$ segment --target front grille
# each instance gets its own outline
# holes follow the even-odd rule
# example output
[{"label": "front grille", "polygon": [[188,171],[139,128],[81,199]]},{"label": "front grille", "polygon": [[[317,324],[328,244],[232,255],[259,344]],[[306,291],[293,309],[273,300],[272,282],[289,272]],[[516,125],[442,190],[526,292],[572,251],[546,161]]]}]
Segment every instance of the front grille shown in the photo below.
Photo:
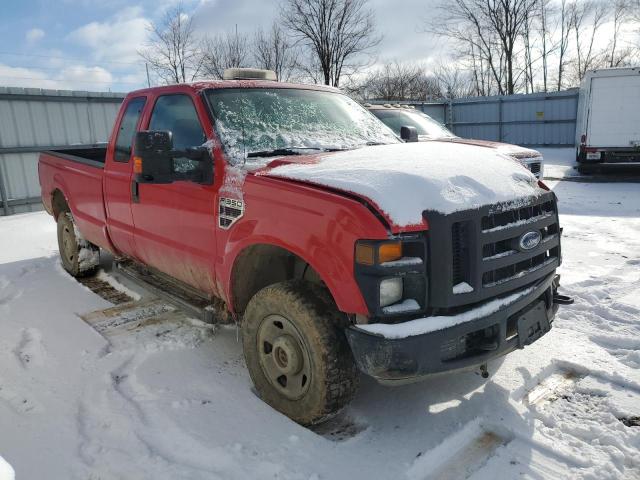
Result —
[{"label": "front grille", "polygon": [[[500,295],[527,285],[551,273],[560,264],[560,234],[555,197],[552,192],[546,192],[536,199],[516,206],[505,204],[486,207],[447,215],[425,212],[430,227],[430,272],[432,276],[430,297],[432,306],[442,308],[460,307]],[[529,232],[540,232],[541,242],[528,251],[520,245],[521,236]],[[460,284],[465,288],[453,288]]]},{"label": "front grille", "polygon": [[[482,236],[489,240],[482,242],[482,258],[484,266],[493,264],[497,268],[483,269],[482,282],[483,287],[498,285],[528,275],[543,267],[551,261],[559,258],[557,238],[559,234],[555,202],[545,202],[491,214],[482,217]],[[518,250],[518,242],[524,228],[528,231],[539,231],[542,236],[541,244],[530,252]],[[491,237],[497,232],[500,237]]]},{"label": "front grille", "polygon": [[539,163],[530,163],[532,164],[528,164],[530,170],[533,174],[537,174],[540,173],[541,168],[541,164]]},{"label": "front grille", "polygon": [[452,225],[452,264],[453,284],[456,285],[460,283],[468,281],[470,272],[469,271],[470,252],[468,238],[469,240],[469,226],[468,222],[457,222]]}]

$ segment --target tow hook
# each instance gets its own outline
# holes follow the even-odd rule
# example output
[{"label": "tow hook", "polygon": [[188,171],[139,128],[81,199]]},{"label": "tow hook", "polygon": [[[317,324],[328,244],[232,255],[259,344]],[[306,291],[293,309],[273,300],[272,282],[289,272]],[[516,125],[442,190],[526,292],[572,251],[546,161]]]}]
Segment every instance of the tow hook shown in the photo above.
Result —
[{"label": "tow hook", "polygon": [[480,368],[480,375],[485,379],[489,377],[489,373],[487,367],[487,363],[480,365],[479,370]]},{"label": "tow hook", "polygon": [[553,299],[554,303],[555,303],[563,305],[569,305],[574,303],[574,299],[571,297],[554,292]]},{"label": "tow hook", "polygon": [[557,291],[560,285],[560,275],[555,275],[553,282],[553,302],[560,305],[569,305],[574,303],[574,299],[566,295],[559,294]]}]

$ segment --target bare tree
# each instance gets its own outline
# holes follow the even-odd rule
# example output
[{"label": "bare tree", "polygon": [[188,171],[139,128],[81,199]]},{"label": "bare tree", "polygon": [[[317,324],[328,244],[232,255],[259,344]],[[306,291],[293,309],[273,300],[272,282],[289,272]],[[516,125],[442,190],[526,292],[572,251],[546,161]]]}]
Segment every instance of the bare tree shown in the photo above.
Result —
[{"label": "bare tree", "polygon": [[538,3],[539,31],[541,42],[542,76],[543,74],[543,91],[548,92],[548,68],[549,54],[553,49],[552,40],[552,34],[549,22],[550,5],[550,0],[539,0]]},{"label": "bare tree", "polygon": [[486,63],[501,94],[511,94],[515,92],[516,84],[516,46],[524,31],[527,19],[535,9],[537,0],[453,0],[440,7],[441,14],[430,23],[430,31],[470,44],[474,53]]},{"label": "bare tree", "polygon": [[284,0],[281,12],[282,22],[295,39],[310,49],[317,58],[324,84],[338,86],[343,75],[347,75],[363,65],[361,58],[379,44],[381,37],[376,35],[373,11],[367,7],[368,0]]},{"label": "bare tree", "polygon": [[565,72],[566,58],[569,45],[569,39],[571,30],[572,20],[571,13],[570,15],[571,4],[568,4],[566,0],[561,0],[560,20],[559,21],[561,28],[560,37],[558,46],[559,50],[557,88],[557,92],[561,90],[563,85],[563,76]]},{"label": "bare tree", "polygon": [[629,0],[616,0],[614,4],[612,17],[613,23],[613,32],[606,57],[606,62],[609,67],[617,67],[623,65],[633,54],[633,48],[628,46],[624,48],[620,48],[620,38],[622,29],[628,21],[632,19],[633,13],[633,3]]},{"label": "bare tree", "polygon": [[607,17],[607,4],[591,0],[582,2],[574,1],[570,6],[571,27],[573,28],[576,52],[575,67],[576,84],[582,79],[587,70],[594,68],[598,60],[598,53],[594,49],[594,42],[598,31],[605,22]]},{"label": "bare tree", "polygon": [[200,58],[197,41],[194,34],[192,20],[184,11],[182,4],[167,12],[160,23],[151,23],[149,27],[149,43],[137,53],[142,57],[156,75],[165,83],[182,83],[193,80],[199,73],[200,65]]},{"label": "bare tree", "polygon": [[535,62],[533,57],[532,38],[532,34],[534,18],[533,11],[529,11],[525,13],[524,27],[522,35],[524,46],[524,72],[525,78],[524,82],[525,86],[525,93],[534,93],[534,83],[533,66]]},{"label": "bare tree", "polygon": [[435,79],[427,75],[424,68],[416,64],[406,64],[395,61],[386,64],[366,76],[359,88],[359,96],[370,99],[397,101],[410,100],[425,100],[442,96]]},{"label": "bare tree", "polygon": [[253,45],[256,64],[261,68],[273,70],[280,81],[289,81],[293,76],[296,69],[296,50],[286,35],[277,22],[274,22],[269,30],[266,34],[261,28],[256,31]]},{"label": "bare tree", "polygon": [[472,96],[475,92],[474,83],[468,71],[461,70],[457,65],[449,63],[441,62],[436,69],[434,74],[438,89],[445,98],[452,99]]},{"label": "bare tree", "polygon": [[202,55],[201,70],[204,75],[216,78],[222,78],[225,69],[230,68],[245,67],[249,66],[251,56],[250,51],[250,45],[247,36],[243,34],[239,34],[236,26],[235,31],[217,35],[205,37],[201,45]]}]

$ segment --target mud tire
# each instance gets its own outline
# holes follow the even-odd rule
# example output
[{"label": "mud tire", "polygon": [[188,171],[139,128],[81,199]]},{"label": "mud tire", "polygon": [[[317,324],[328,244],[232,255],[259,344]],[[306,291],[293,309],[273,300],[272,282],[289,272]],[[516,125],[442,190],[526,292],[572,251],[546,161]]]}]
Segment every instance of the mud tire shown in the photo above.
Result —
[{"label": "mud tire", "polygon": [[[357,389],[358,381],[358,372],[343,330],[347,324],[346,316],[340,313],[326,289],[318,285],[302,281],[288,281],[269,286],[259,291],[249,302],[242,321],[242,336],[245,360],[251,377],[259,395],[266,403],[298,423],[306,426],[320,423],[332,417],[351,401]],[[283,318],[298,332],[294,336],[301,341],[300,350],[308,361],[309,380],[306,390],[300,393],[300,398],[290,398],[279,389],[265,367],[266,346],[259,345],[261,336],[261,324],[274,318]]]},{"label": "mud tire", "polygon": [[70,274],[75,277],[82,277],[94,274],[99,265],[99,248],[79,236],[71,212],[65,211],[58,214],[57,227],[57,233],[59,252],[63,268]]}]

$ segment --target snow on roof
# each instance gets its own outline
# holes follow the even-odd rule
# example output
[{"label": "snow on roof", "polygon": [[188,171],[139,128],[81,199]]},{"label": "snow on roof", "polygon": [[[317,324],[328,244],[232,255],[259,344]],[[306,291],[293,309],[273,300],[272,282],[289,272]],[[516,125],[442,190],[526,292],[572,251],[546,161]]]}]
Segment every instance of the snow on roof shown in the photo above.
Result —
[{"label": "snow on roof", "polygon": [[274,167],[262,174],[299,180],[326,186],[358,194],[374,202],[396,226],[403,227],[422,224],[422,214],[424,210],[432,210],[447,214],[458,211],[497,203],[524,200],[537,196],[542,192],[532,174],[513,159],[490,149],[475,146],[433,141],[375,146],[325,155],[315,164],[291,164]]}]

